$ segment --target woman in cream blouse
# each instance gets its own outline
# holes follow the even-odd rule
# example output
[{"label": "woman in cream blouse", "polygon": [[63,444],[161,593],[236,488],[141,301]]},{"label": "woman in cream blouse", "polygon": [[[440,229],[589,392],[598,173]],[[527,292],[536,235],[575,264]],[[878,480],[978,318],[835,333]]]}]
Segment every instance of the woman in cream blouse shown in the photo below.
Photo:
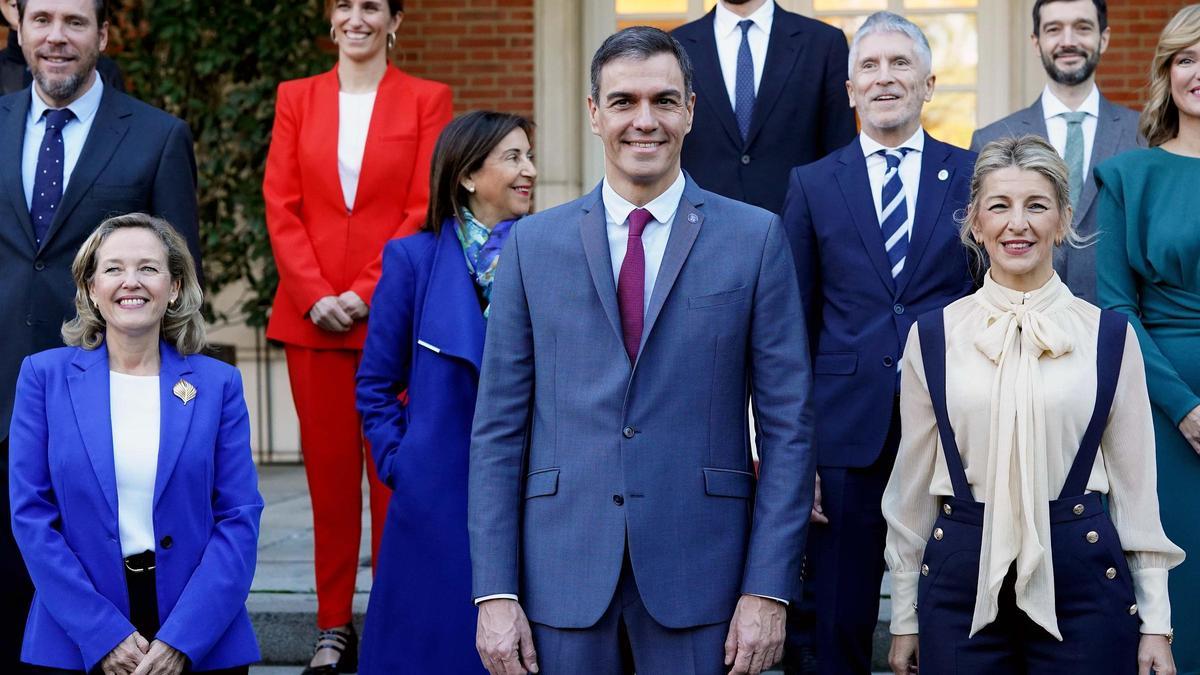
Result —
[{"label": "woman in cream blouse", "polygon": [[923,675],[1051,672],[1074,673],[1176,673],[1169,645],[1171,628],[1166,571],[1183,560],[1183,552],[1166,538],[1159,521],[1151,414],[1138,338],[1121,317],[1074,297],[1052,270],[1054,247],[1079,239],[1072,229],[1067,169],[1050,145],[1036,137],[991,142],[978,156],[962,237],[990,265],[982,289],[919,321],[905,348],[901,390],[902,442],[882,504],[888,527],[886,558],[893,575],[891,664],[895,673],[914,672],[918,661]]}]

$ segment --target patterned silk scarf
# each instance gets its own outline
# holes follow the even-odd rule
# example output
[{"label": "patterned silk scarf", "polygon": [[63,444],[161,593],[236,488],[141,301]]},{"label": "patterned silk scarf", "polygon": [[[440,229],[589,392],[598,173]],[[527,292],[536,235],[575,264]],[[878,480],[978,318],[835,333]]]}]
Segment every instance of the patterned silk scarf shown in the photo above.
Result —
[{"label": "patterned silk scarf", "polygon": [[[485,320],[489,317],[491,292],[496,267],[499,261],[499,255],[516,219],[501,221],[490,229],[478,221],[468,208],[463,207],[461,217],[453,220],[454,230],[462,247],[468,268],[484,299],[483,315]],[[452,224],[449,219],[442,227]]]}]

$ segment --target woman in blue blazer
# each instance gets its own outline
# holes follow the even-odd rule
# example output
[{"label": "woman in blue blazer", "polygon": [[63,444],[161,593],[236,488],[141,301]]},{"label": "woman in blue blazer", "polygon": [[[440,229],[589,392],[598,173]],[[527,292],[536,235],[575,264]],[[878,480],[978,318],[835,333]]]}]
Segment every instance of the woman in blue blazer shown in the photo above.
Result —
[{"label": "woman in blue blazer", "polygon": [[360,673],[370,675],[401,673],[483,673],[474,645],[476,613],[472,606],[467,528],[467,474],[469,441],[493,275],[504,241],[516,219],[528,212],[535,174],[530,147],[531,124],[522,117],[478,110],[453,120],[442,132],[433,152],[428,213],[422,233],[389,242],[384,251],[382,276],[375,293],[362,360],[357,377],[357,400],[380,477],[393,490],[364,629]]},{"label": "woman in blue blazer", "polygon": [[259,654],[245,605],[254,572],[259,519],[263,505],[250,452],[248,416],[237,369],[199,354],[205,343],[200,287],[185,243],[167,222],[138,213],[108,219],[87,239],[73,262],[77,316],[62,327],[66,347],[33,354],[21,366],[10,433],[10,490],[13,532],[36,588],[23,643],[22,661],[43,667],[45,673],[246,673]]}]

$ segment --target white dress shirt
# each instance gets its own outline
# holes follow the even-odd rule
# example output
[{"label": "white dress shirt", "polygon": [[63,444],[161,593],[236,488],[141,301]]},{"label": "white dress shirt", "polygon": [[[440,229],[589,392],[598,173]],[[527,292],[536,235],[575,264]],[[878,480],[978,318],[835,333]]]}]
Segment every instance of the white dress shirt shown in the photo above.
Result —
[{"label": "white dress shirt", "polygon": [[1047,84],[1043,92],[1041,100],[1049,142],[1061,156],[1065,158],[1068,123],[1060,114],[1070,112],[1083,112],[1087,114],[1082,123],[1083,141],[1083,177],[1089,176],[1090,162],[1098,121],[1100,95],[1097,87],[1093,86],[1092,91],[1076,111],[1072,111],[1053,94]]},{"label": "white dress shirt", "polygon": [[343,92],[339,92],[338,159],[338,171],[345,204],[348,211],[352,210],[355,202],[356,195],[370,122],[376,97],[376,91],[358,94]]},{"label": "white dress shirt", "polygon": [[153,519],[153,505],[160,436],[160,396],[158,376],[136,376],[110,371],[110,405],[120,540],[123,557],[156,550]]},{"label": "white dress shirt", "polygon": [[[737,59],[741,43],[742,32],[738,25],[743,19],[718,2],[715,8],[714,29],[718,58],[731,108],[736,108],[736,85]],[[769,0],[747,18],[755,23],[746,31],[754,68],[754,89],[756,96],[761,82],[773,19],[775,0]]]},{"label": "white dress shirt", "polygon": [[[643,314],[648,307],[669,237],[673,220],[683,193],[685,180],[681,170],[675,180],[665,191],[642,207],[649,211],[654,218],[645,225],[642,236],[642,241],[645,254],[645,272]],[[606,217],[607,233],[615,283],[619,281],[620,270],[626,254],[629,230],[628,216],[637,206],[623,198],[612,189],[606,176],[602,184],[602,199]]]},{"label": "white dress shirt", "polygon": [[882,223],[882,189],[887,168],[886,158],[876,153],[881,150],[890,150],[909,147],[909,152],[903,156],[899,169],[900,177],[904,187],[908,217],[907,226],[909,230],[908,235],[911,240],[915,210],[919,189],[921,170],[921,157],[923,150],[925,135],[923,128],[918,127],[917,131],[907,140],[895,148],[884,146],[873,139],[865,133],[860,134],[861,144],[866,161],[873,202],[878,222]]},{"label": "white dress shirt", "polygon": [[[64,152],[63,191],[65,195],[69,182],[93,123],[103,95],[103,86],[101,78],[97,72],[92,86],[82,95],[67,107],[76,117],[62,128]],[[23,145],[21,169],[27,209],[31,208],[38,155],[46,130],[46,121],[42,114],[51,107],[38,95],[36,86],[31,86],[32,101],[27,119]]]}]

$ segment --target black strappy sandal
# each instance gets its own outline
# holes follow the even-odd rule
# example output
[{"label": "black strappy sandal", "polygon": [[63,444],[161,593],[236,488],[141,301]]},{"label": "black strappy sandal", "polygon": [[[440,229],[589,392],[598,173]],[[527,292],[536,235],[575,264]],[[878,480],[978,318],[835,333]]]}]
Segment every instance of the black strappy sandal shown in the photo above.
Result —
[{"label": "black strappy sandal", "polygon": [[302,671],[302,675],[335,675],[358,672],[358,637],[353,625],[350,625],[348,633],[330,629],[321,631],[314,645],[314,653],[322,649],[332,649],[340,655],[336,663],[316,667],[308,666]]}]

